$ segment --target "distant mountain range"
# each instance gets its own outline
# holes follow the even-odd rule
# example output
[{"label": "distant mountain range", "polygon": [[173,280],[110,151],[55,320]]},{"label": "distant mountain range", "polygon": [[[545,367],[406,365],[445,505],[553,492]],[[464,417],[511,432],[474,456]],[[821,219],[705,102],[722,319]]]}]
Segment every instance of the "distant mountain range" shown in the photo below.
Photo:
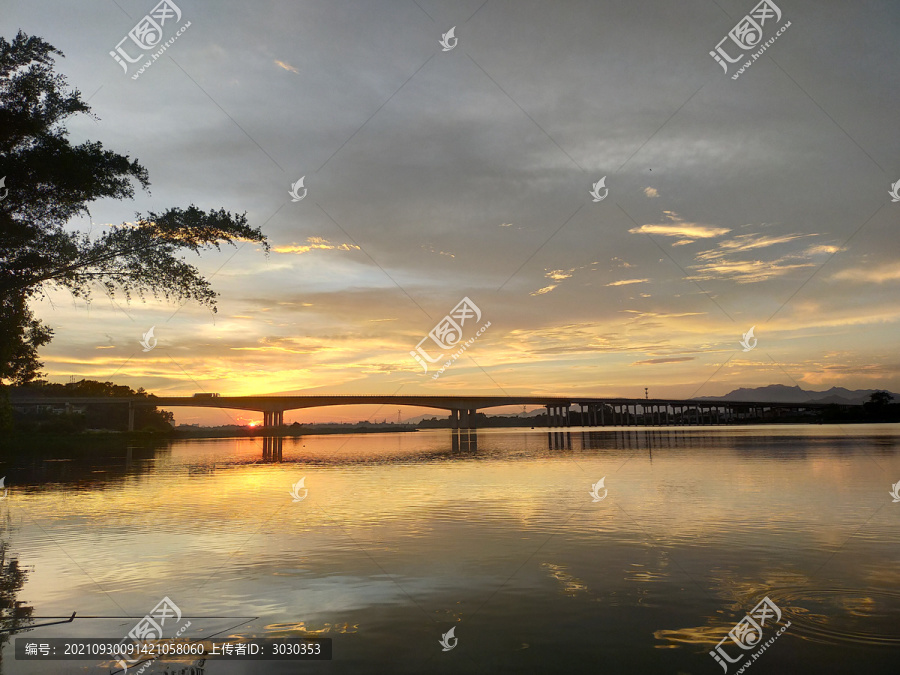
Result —
[{"label": "distant mountain range", "polygon": [[[769,385],[764,387],[750,388],[739,388],[723,396],[715,396],[695,397],[695,400],[716,401],[730,401],[739,402],[746,401],[788,403],[818,403],[859,404],[868,402],[870,394],[880,389],[851,390],[841,387],[833,387],[824,391],[805,390],[798,386]],[[892,394],[899,403],[900,399],[897,394]]]}]

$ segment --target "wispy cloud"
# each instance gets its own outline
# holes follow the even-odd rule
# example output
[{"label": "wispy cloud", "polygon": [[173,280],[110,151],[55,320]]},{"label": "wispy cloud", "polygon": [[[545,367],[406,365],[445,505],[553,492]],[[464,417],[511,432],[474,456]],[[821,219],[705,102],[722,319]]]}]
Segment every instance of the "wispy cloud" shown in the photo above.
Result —
[{"label": "wispy cloud", "polygon": [[840,250],[840,246],[828,245],[815,245],[806,249],[805,254],[808,255],[833,254]]},{"label": "wispy cloud", "polygon": [[345,243],[336,245],[321,237],[312,236],[307,238],[307,244],[293,244],[273,247],[273,252],[279,253],[300,255],[315,250],[340,250],[345,251],[361,249],[358,245]]},{"label": "wispy cloud", "polygon": [[836,273],[831,277],[836,280],[882,284],[882,283],[900,280],[900,262],[892,262],[872,267],[865,267],[847,268]]},{"label": "wispy cloud", "polygon": [[[557,269],[551,270],[545,270],[544,277],[553,281],[557,282],[561,282],[572,277],[575,272],[585,268],[585,266],[573,268],[566,270]],[[556,283],[551,285],[544,287],[530,293],[533,296],[546,294],[552,291],[560,285]]]},{"label": "wispy cloud", "polygon": [[[752,250],[762,248],[783,244],[797,239],[815,236],[815,234],[801,234],[795,233],[776,236],[768,236],[757,233],[738,235],[731,239],[725,240],[718,243],[718,248],[731,252]],[[704,252],[697,255],[698,259],[699,258],[712,252]]]},{"label": "wispy cloud", "polygon": [[686,278],[690,280],[732,279],[740,283],[753,283],[784,276],[796,270],[816,266],[813,262],[790,264],[783,264],[779,261],[768,262],[759,260],[747,261],[734,261],[718,260],[714,262],[692,267],[698,273]]},{"label": "wispy cloud", "polygon": [[670,237],[676,237],[686,239],[701,239],[712,238],[724,235],[731,231],[729,228],[717,227],[695,223],[682,222],[671,224],[646,224],[629,230],[630,233],[639,234],[655,234]]},{"label": "wispy cloud", "polygon": [[455,254],[448,252],[444,251],[440,251],[436,249],[431,245],[422,245],[422,249],[427,251],[431,253],[435,253],[439,255],[448,257],[455,258]]},{"label": "wispy cloud", "polygon": [[[718,242],[716,248],[701,251],[696,254],[695,259],[699,264],[691,267],[699,273],[689,279],[694,280],[731,279],[741,283],[754,283],[785,276],[794,271],[816,265],[809,258],[811,249],[795,253],[784,253],[785,245],[797,240],[819,235],[813,234],[790,233],[779,235],[766,235],[759,233],[746,233]],[[756,252],[771,247],[778,247],[780,254],[771,260],[749,259],[741,255],[752,251],[755,257]],[[825,252],[832,247],[823,246],[821,252]]]},{"label": "wispy cloud", "polygon": [[274,63],[281,68],[285,70],[299,74],[299,70],[293,66],[279,60],[274,60]]},{"label": "wispy cloud", "polygon": [[649,198],[657,198],[659,195],[658,190],[652,187],[644,187],[644,194]]},{"label": "wispy cloud", "polygon": [[676,363],[694,360],[697,358],[691,356],[689,357],[678,357],[662,358],[650,359],[634,362],[630,365],[651,365],[671,363]]},{"label": "wispy cloud", "polygon": [[644,279],[628,279],[611,282],[604,285],[609,286],[621,286],[639,283],[645,283],[649,282],[649,279]]}]

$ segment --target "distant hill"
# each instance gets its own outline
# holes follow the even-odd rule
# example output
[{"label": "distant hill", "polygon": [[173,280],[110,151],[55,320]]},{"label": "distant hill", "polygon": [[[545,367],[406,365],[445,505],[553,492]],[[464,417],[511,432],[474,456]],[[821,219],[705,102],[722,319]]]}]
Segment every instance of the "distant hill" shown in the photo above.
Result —
[{"label": "distant hill", "polygon": [[[732,401],[736,402],[747,401],[788,403],[820,403],[859,404],[868,402],[870,394],[880,389],[851,390],[841,387],[833,387],[824,391],[805,390],[798,386],[769,385],[764,387],[750,388],[739,388],[723,396],[717,396],[695,397],[695,400],[716,401]],[[900,396],[893,394],[896,400],[900,403]]]}]

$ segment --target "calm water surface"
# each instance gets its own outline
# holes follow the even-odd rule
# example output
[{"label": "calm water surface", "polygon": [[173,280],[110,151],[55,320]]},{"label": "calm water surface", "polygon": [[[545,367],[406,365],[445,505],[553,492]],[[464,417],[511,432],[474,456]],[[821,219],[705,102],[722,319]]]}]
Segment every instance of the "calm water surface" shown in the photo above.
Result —
[{"label": "calm water surface", "polygon": [[[16,559],[25,576],[20,589],[6,573],[4,598],[33,608],[36,623],[74,612],[89,618],[18,634],[22,637],[122,637],[166,595],[192,620],[186,637],[332,637],[332,662],[205,662],[206,675],[256,673],[723,673],[708,652],[766,595],[781,609],[789,628],[746,670],[761,673],[897,673],[900,666],[900,507],[888,493],[900,477],[900,434],[894,425],[576,431],[551,438],[543,430],[481,430],[475,442],[452,443],[449,430],[285,439],[281,462],[264,459],[261,439],[214,439],[85,451],[37,448],[34,460],[7,452],[0,464],[9,492],[0,505],[5,562]],[[35,663],[14,660],[12,639],[2,647],[3,674],[113,672],[112,662],[68,661]],[[454,625],[458,646],[444,653],[438,640]],[[590,486],[605,477],[606,498],[594,502]],[[290,487],[303,477],[308,494],[295,503]],[[152,673],[172,672],[172,662],[153,664]]]}]

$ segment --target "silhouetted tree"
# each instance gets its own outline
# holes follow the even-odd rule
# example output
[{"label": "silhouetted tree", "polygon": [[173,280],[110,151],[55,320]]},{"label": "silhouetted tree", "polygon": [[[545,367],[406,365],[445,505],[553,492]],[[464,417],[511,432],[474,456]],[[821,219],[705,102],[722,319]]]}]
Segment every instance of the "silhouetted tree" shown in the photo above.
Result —
[{"label": "silhouetted tree", "polygon": [[149,184],[147,171],[138,161],[103,148],[99,141],[70,145],[64,121],[72,115],[91,113],[78,90],[68,90],[64,76],[54,73],[54,58],[64,54],[40,38],[19,32],[11,43],[0,37],[0,178],[6,181],[0,192],[0,384],[28,382],[41,375],[37,349],[51,340],[52,331],[32,316],[27,300],[45,293],[49,287],[65,288],[77,297],[88,298],[95,284],[112,297],[118,291],[127,299],[149,295],[168,299],[197,301],[215,310],[216,293],[196,268],[178,254],[244,241],[259,242],[268,253],[268,242],[259,229],[248,226],[246,217],[221,210],[204,211],[194,206],[149,213],[95,236],[65,229],[66,223],[75,216],[89,213],[88,204],[102,198],[126,199],[134,197],[134,181],[147,191]]},{"label": "silhouetted tree", "polygon": [[871,404],[873,408],[882,408],[890,404],[894,398],[892,394],[886,391],[879,390],[872,393],[869,397],[870,401],[866,404]]},{"label": "silhouetted tree", "polygon": [[900,406],[892,405],[893,395],[886,391],[878,390],[869,395],[869,400],[863,404],[863,408],[867,417],[874,421],[882,422],[891,421],[896,421],[897,419]]}]

